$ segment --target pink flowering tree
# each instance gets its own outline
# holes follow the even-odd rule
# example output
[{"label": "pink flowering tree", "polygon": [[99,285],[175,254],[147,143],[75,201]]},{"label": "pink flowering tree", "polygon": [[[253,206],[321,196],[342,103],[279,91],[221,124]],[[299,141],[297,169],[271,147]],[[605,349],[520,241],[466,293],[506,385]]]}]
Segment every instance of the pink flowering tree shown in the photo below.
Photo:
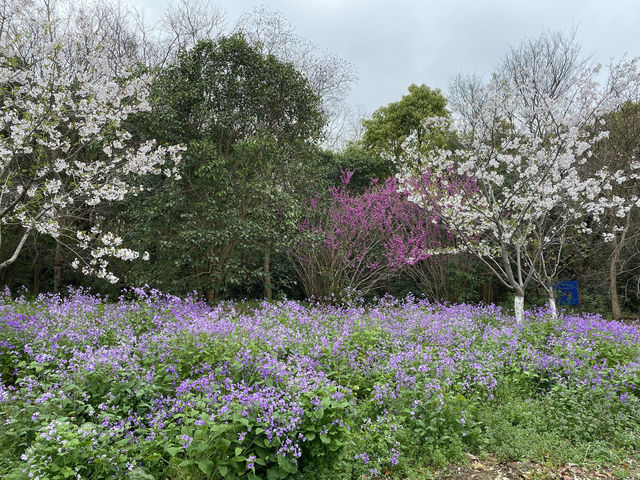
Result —
[{"label": "pink flowering tree", "polygon": [[[342,294],[346,288],[366,293],[378,287],[391,278],[431,258],[431,251],[452,240],[451,236],[443,230],[437,217],[424,214],[421,208],[407,200],[407,194],[399,192],[396,178],[391,178],[383,183],[374,182],[363,194],[351,194],[347,187],[352,173],[343,172],[341,188],[331,188],[331,198],[328,210],[308,219],[300,225],[301,236],[294,248],[297,272],[307,295],[319,298]],[[320,206],[314,200],[312,210],[318,212]]]},{"label": "pink flowering tree", "polygon": [[[590,160],[594,146],[607,135],[593,127],[605,115],[620,108],[626,99],[638,89],[640,78],[635,60],[612,65],[606,82],[599,82],[600,66],[581,59],[576,41],[559,34],[545,34],[538,39],[525,42],[506,56],[499,70],[486,82],[473,78],[459,78],[453,83],[451,103],[461,144],[458,150],[425,155],[411,137],[405,145],[404,164],[417,166],[436,177],[442,178],[441,195],[426,195],[412,184],[413,169],[400,175],[402,190],[408,192],[411,200],[425,208],[425,215],[437,215],[459,240],[457,248],[478,256],[503,284],[515,293],[514,307],[517,321],[523,320],[525,290],[531,281],[538,282],[548,294],[551,311],[555,316],[553,283],[562,265],[563,251],[576,232],[588,233],[593,222],[598,222],[608,210],[622,216],[639,202],[637,196],[626,198],[611,195],[612,187],[637,177],[638,162],[629,159],[633,172],[614,171],[606,167],[591,171],[582,167]],[[451,169],[475,179],[477,186],[474,190],[449,188],[448,174]],[[431,119],[438,126],[447,119]]]},{"label": "pink flowering tree", "polygon": [[134,114],[150,109],[147,100],[150,78],[144,75],[133,75],[131,63],[126,69],[121,61],[118,65],[118,75],[97,44],[90,49],[83,48],[92,33],[58,29],[46,20],[46,11],[34,10],[24,21],[21,35],[12,35],[6,27],[0,34],[0,233],[10,230],[19,234],[8,257],[0,260],[0,270],[16,261],[28,238],[38,233],[52,236],[76,252],[73,267],[113,282],[117,280],[108,270],[109,257],[132,261],[139,253],[125,247],[118,236],[103,229],[98,213],[85,218],[86,211],[94,211],[99,203],[116,201],[140,190],[140,176],[149,174],[176,175],[181,146],[158,146],[154,141],[136,143],[124,126],[125,121]]}]

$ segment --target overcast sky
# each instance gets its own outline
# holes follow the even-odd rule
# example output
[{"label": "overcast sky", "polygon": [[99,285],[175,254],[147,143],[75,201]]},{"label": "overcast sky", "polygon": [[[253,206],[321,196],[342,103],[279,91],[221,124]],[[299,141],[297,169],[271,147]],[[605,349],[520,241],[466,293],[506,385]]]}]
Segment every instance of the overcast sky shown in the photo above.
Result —
[{"label": "overcast sky", "polygon": [[[518,45],[523,39],[550,29],[568,31],[575,27],[584,52],[592,54],[601,62],[607,63],[613,58],[640,56],[640,0],[333,0],[274,0],[269,2],[256,0],[219,0],[214,3],[225,11],[228,26],[233,26],[242,14],[259,5],[283,13],[299,34],[315,43],[319,48],[336,54],[353,64],[359,78],[353,89],[350,99],[352,106],[369,114],[379,107],[400,99],[411,83],[424,84],[446,91],[449,80],[455,72],[488,74],[509,47]],[[143,10],[151,21],[166,4],[166,0],[127,0],[133,5]]]}]

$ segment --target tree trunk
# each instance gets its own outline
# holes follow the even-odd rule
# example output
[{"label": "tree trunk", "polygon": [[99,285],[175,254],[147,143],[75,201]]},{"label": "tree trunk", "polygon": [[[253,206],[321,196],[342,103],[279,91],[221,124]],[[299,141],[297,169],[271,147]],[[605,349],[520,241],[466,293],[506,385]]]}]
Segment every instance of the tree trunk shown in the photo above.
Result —
[{"label": "tree trunk", "polygon": [[514,299],[514,308],[516,323],[521,324],[524,319],[524,292],[520,291],[516,291]]},{"label": "tree trunk", "polygon": [[[613,249],[610,261],[609,289],[611,302],[612,319],[619,320],[622,316],[617,287],[617,265],[619,258],[619,251],[614,242]],[[615,236],[613,241],[616,242]]]},{"label": "tree trunk", "polygon": [[62,246],[61,242],[56,242],[56,247],[54,261],[54,293],[60,293],[62,285],[62,274],[63,270],[62,265]]},{"label": "tree trunk", "polygon": [[209,305],[213,304],[216,298],[216,294],[214,289],[211,288],[207,290],[206,294],[206,298],[207,302]]},{"label": "tree trunk", "polygon": [[5,286],[12,290],[13,286],[15,270],[15,263],[11,263],[3,269],[2,274],[2,279]]},{"label": "tree trunk", "polygon": [[264,298],[268,301],[272,301],[272,287],[271,283],[270,262],[270,248],[267,248],[264,253],[263,274]]},{"label": "tree trunk", "polygon": [[38,295],[39,294],[40,282],[40,264],[36,257],[36,260],[34,261],[33,270],[33,278],[32,291],[34,295]]},{"label": "tree trunk", "polygon": [[555,298],[553,294],[554,293],[550,294],[548,301],[549,303],[549,308],[552,318],[555,319],[557,318],[557,310]]},{"label": "tree trunk", "polygon": [[482,284],[481,288],[481,292],[482,300],[485,304],[493,303],[495,298],[494,293],[494,287],[492,278],[488,278],[486,282]]},{"label": "tree trunk", "polygon": [[621,252],[626,243],[626,238],[631,226],[632,215],[634,209],[627,211],[625,224],[619,237],[617,235],[615,222],[612,215],[611,227],[612,241],[611,243],[612,251],[610,259],[610,265],[609,286],[612,309],[612,318],[618,320],[622,318],[622,315],[618,293],[617,282],[618,271],[617,269],[620,258]]}]

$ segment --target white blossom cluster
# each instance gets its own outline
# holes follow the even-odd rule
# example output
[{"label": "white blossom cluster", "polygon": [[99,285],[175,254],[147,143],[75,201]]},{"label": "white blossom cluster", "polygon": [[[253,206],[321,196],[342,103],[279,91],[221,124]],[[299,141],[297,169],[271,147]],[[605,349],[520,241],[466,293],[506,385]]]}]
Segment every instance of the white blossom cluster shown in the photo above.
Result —
[{"label": "white blossom cluster", "polygon": [[157,145],[154,140],[136,144],[123,124],[131,115],[149,110],[148,98],[150,77],[121,69],[117,75],[98,47],[91,51],[82,48],[81,40],[68,33],[47,42],[37,42],[34,37],[47,26],[36,15],[32,31],[18,38],[0,35],[0,155],[0,225],[17,225],[23,229],[23,238],[11,258],[0,264],[0,268],[14,260],[30,233],[39,232],[59,239],[77,237],[80,248],[87,251],[86,259],[80,255],[76,265],[84,263],[81,271],[114,281],[118,280],[107,270],[108,258],[131,260],[140,255],[119,245],[119,239],[96,225],[89,238],[82,231],[73,236],[72,222],[62,221],[73,213],[93,207],[101,203],[122,200],[127,194],[141,191],[140,176],[152,174],[178,178],[182,146]]},{"label": "white blossom cluster", "polygon": [[[595,128],[604,116],[620,108],[626,100],[637,97],[640,87],[640,77],[637,58],[612,66],[607,83],[597,82],[600,67],[577,64],[575,69],[558,74],[552,61],[533,63],[519,51],[507,58],[502,70],[487,82],[474,81],[466,85],[455,106],[455,123],[462,146],[454,151],[442,151],[427,155],[419,149],[417,139],[409,137],[405,144],[399,181],[411,200],[436,213],[458,236],[470,251],[483,258],[502,282],[517,292],[523,291],[530,278],[549,285],[566,236],[571,229],[587,232],[609,211],[620,217],[640,203],[638,196],[624,197],[612,194],[613,186],[640,180],[639,162],[630,158],[627,171],[612,171],[606,167],[595,169],[585,168],[596,144],[608,135]],[[402,169],[402,165],[420,165],[421,171],[438,180],[438,192],[431,191],[415,180],[414,166]],[[456,184],[464,178],[473,179],[475,189],[465,189]],[[428,124],[442,124],[443,119],[430,119]]]}]

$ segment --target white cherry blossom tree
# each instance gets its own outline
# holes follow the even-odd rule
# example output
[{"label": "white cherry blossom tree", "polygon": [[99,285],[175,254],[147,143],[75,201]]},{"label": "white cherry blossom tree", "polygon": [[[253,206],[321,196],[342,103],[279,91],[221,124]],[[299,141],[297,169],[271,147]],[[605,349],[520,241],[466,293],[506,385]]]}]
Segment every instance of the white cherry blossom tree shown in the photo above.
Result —
[{"label": "white cherry blossom tree", "polygon": [[[525,290],[531,281],[537,281],[548,294],[551,313],[555,315],[553,283],[561,266],[563,250],[573,232],[588,232],[593,222],[612,209],[621,216],[639,200],[635,197],[623,198],[610,195],[613,186],[638,175],[602,168],[586,176],[581,166],[588,162],[595,144],[607,135],[592,127],[606,114],[619,108],[640,83],[636,59],[611,66],[607,81],[600,81],[600,66],[580,57],[580,49],[573,36],[549,33],[511,50],[490,80],[484,83],[476,77],[457,77],[452,84],[451,103],[461,144],[456,152],[444,152],[425,158],[409,138],[406,146],[404,164],[420,164],[423,172],[445,183],[455,181],[455,177],[447,173],[453,169],[461,176],[474,178],[477,189],[442,188],[438,194],[416,190],[410,180],[412,171],[399,174],[405,188],[411,191],[413,200],[436,212],[459,238],[462,249],[477,255],[515,296],[514,306],[517,322],[523,319]],[[636,173],[639,162],[631,162]]]},{"label": "white cherry blossom tree", "polygon": [[139,254],[123,246],[119,237],[102,229],[98,215],[72,222],[65,221],[99,204],[123,199],[125,195],[139,191],[139,176],[150,174],[177,175],[181,146],[157,146],[154,141],[135,142],[123,124],[131,115],[148,110],[149,76],[134,74],[132,63],[125,65],[126,58],[117,64],[117,72],[98,42],[90,49],[84,48],[92,31],[78,32],[84,26],[79,21],[75,29],[57,28],[56,19],[47,18],[48,9],[32,10],[29,16],[22,16],[21,32],[16,35],[11,23],[20,12],[4,9],[0,37],[0,243],[4,231],[20,232],[8,258],[0,259],[0,269],[6,268],[17,259],[29,237],[37,233],[50,235],[77,252],[73,267],[113,282],[117,280],[108,270],[109,257],[127,260],[137,258]]}]

